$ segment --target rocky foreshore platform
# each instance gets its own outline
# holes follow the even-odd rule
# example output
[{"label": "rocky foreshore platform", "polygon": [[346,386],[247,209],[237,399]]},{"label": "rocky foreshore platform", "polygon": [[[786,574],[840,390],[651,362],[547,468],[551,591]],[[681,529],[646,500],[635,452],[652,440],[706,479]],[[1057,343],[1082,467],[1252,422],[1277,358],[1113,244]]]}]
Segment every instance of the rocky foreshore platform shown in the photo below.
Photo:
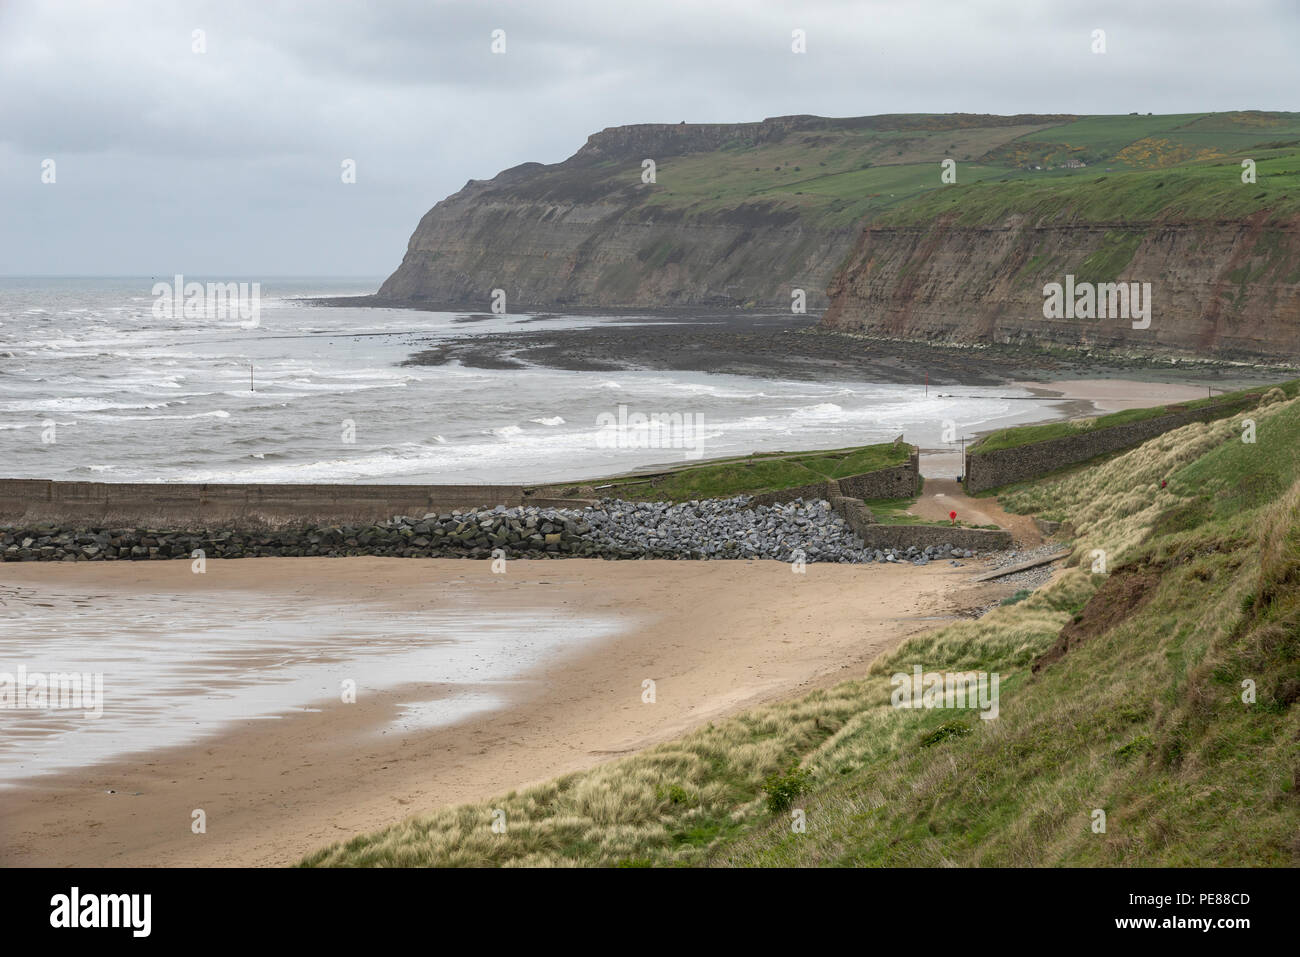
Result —
[{"label": "rocky foreshore platform", "polygon": [[0,558],[4,561],[125,561],[209,558],[378,556],[385,557],[543,558],[592,557],[611,559],[769,559],[787,562],[910,562],[921,565],[936,559],[971,558],[973,552],[948,545],[870,549],[824,499],[765,506],[743,497],[672,504],[604,500],[598,506],[574,509],[527,506],[396,517],[380,524],[300,524],[275,527],[206,529],[69,527],[49,525],[0,528]]}]

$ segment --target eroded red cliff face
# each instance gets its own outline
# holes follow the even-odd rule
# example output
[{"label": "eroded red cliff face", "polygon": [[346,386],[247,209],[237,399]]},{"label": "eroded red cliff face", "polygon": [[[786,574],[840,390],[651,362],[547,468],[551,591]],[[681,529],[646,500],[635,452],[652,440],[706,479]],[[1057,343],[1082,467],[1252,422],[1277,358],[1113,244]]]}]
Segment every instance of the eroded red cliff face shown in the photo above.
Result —
[{"label": "eroded red cliff face", "polygon": [[[1011,218],[993,227],[956,226],[944,218],[923,226],[867,226],[828,288],[831,303],[821,320],[824,329],[910,339],[959,343],[1017,343],[1117,350],[1136,353],[1300,360],[1300,221],[1269,221],[1263,212],[1247,219],[1222,222],[1046,224]],[[1123,319],[1044,318],[1044,285],[1063,282],[1068,273],[1085,282],[1122,281],[1151,283],[1150,328],[1138,329]]]}]

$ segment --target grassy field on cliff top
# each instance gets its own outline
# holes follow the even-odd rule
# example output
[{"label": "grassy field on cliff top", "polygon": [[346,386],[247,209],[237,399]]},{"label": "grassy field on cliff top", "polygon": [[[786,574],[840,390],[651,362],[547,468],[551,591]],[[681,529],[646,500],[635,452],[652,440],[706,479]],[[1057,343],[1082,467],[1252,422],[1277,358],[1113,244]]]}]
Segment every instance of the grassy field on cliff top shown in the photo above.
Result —
[{"label": "grassy field on cliff top", "polygon": [[[1001,499],[1014,510],[1072,523],[1074,539],[1067,570],[1025,600],[911,639],[875,663],[867,677],[722,721],[632,756],[484,802],[440,809],[321,850],[303,863],[320,866],[513,865],[646,866],[769,865],[1296,866],[1300,859],[1300,537],[1300,398],[1271,401],[1231,418],[1188,425],[1098,465],[1021,487]],[[982,721],[977,710],[891,708],[892,676],[916,665],[928,671],[999,674],[998,716]],[[504,809],[510,826],[504,835],[492,831],[492,809]],[[1257,421],[1256,442],[1243,442],[1242,418]],[[805,813],[806,832],[792,832],[792,809]],[[1096,811],[1105,811],[1105,831],[1095,831]]]},{"label": "grassy field on cliff top", "polygon": [[[996,223],[1013,214],[1098,222],[1123,222],[1161,217],[1191,220],[1237,217],[1268,208],[1278,218],[1300,212],[1300,114],[1246,111],[1237,113],[1063,117],[1011,125],[980,125],[981,118],[957,115],[906,115],[865,126],[850,120],[825,120],[825,128],[795,130],[778,139],[754,143],[741,135],[720,149],[659,158],[656,185],[639,184],[622,159],[570,168],[563,163],[540,171],[534,189],[538,197],[620,196],[642,215],[652,211],[660,222],[679,218],[770,219],[785,216],[828,228],[848,228],[864,219],[895,225],[926,223],[950,214],[961,224]],[[942,184],[939,164],[948,157],[956,161],[956,185]],[[1257,162],[1257,184],[1241,182],[1241,159]]]}]

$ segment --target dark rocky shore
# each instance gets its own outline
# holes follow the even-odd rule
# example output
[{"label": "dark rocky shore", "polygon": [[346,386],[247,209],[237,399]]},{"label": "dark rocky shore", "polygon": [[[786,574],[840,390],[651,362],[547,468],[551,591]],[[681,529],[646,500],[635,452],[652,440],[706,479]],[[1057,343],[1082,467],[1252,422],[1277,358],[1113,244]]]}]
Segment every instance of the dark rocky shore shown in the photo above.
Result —
[{"label": "dark rocky shore", "polygon": [[516,319],[520,331],[471,334],[474,324],[490,317],[461,303],[407,302],[371,296],[306,299],[323,306],[394,308],[457,313],[468,335],[451,339],[414,338],[408,365],[441,365],[455,360],[470,368],[509,369],[531,364],[568,371],[691,371],[810,380],[847,379],[887,383],[918,383],[927,380],[934,385],[984,385],[1077,378],[1137,378],[1164,381],[1216,381],[1229,388],[1276,379],[1291,368],[1259,366],[1206,359],[1179,359],[1072,350],[1028,339],[1015,343],[989,343],[976,346],[840,333],[826,329],[818,316],[708,308],[639,310],[623,308],[566,308],[562,316],[592,316],[603,320],[599,325],[582,329],[546,329],[548,322],[561,316],[547,312],[522,314]]},{"label": "dark rocky shore", "polygon": [[[509,369],[531,364],[568,371],[614,372],[622,370],[689,371],[809,380],[844,379],[889,383],[918,383],[927,380],[933,385],[983,385],[1076,378],[1138,377],[1179,382],[1192,375],[1199,381],[1222,380],[1225,385],[1276,378],[1280,370],[1202,360],[1173,362],[1164,359],[1046,349],[1034,343],[965,346],[843,334],[824,330],[815,317],[729,311],[650,315],[629,312],[585,329],[546,329],[553,315],[540,314],[518,319],[519,331],[474,334],[450,339],[415,339],[414,348],[426,343],[404,365],[441,365],[455,360],[470,368]],[[469,328],[486,316],[467,312],[460,320]]]},{"label": "dark rocky shore", "polygon": [[[450,340],[429,340],[430,346],[412,355],[407,364],[436,366],[455,360],[468,367],[501,369],[533,364],[570,371],[617,371],[631,369],[704,372],[811,380],[844,378],[896,383],[923,381],[927,374],[933,384],[991,385],[1025,376],[1022,357],[990,355],[989,350],[940,349],[921,344],[870,341],[816,332],[814,321],[803,317],[732,315],[682,318],[629,318],[586,329],[554,330],[533,327],[525,331],[467,336]],[[1039,375],[1058,369],[1059,363],[1048,359]],[[544,326],[545,317],[537,317],[537,325]]]},{"label": "dark rocky shore", "polygon": [[68,528],[45,525],[6,529],[0,536],[0,559],[7,561],[141,561],[206,558],[382,556],[419,558],[582,557],[617,559],[769,559],[786,561],[854,563],[908,561],[923,564],[934,558],[970,558],[972,553],[946,544],[924,548],[868,549],[826,501],[797,501],[770,506],[755,506],[748,497],[677,504],[604,501],[599,506],[576,509],[521,507],[396,517],[386,523],[369,525],[305,525],[235,530]]}]

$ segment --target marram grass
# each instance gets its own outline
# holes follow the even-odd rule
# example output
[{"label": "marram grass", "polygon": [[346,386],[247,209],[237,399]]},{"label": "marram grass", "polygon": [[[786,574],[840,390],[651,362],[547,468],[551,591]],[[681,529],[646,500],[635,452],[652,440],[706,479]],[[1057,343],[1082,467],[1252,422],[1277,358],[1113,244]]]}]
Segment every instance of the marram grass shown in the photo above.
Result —
[{"label": "marram grass", "polygon": [[[1300,746],[1300,400],[1277,401],[1220,421],[1188,425],[1096,466],[1010,492],[1004,502],[1074,524],[1072,566],[1026,600],[909,640],[877,661],[865,678],[743,714],[639,754],[486,802],[441,809],[316,852],[303,864],[341,866],[1162,866],[1293,866],[1300,862],[1300,803],[1295,788]],[[998,718],[984,721],[976,710],[907,710],[890,707],[891,675],[917,664],[928,670],[997,672],[1001,680]],[[780,814],[768,810],[762,784],[796,766],[810,772],[811,789]],[[1089,633],[1057,660],[1031,671],[1067,625]],[[1255,421],[1255,443],[1242,442],[1249,418]],[[493,831],[494,811],[504,812],[504,832]],[[791,827],[797,811],[806,823],[802,833]],[[1132,607],[1109,619],[1117,601]],[[1092,571],[1103,552],[1105,572]]]}]

